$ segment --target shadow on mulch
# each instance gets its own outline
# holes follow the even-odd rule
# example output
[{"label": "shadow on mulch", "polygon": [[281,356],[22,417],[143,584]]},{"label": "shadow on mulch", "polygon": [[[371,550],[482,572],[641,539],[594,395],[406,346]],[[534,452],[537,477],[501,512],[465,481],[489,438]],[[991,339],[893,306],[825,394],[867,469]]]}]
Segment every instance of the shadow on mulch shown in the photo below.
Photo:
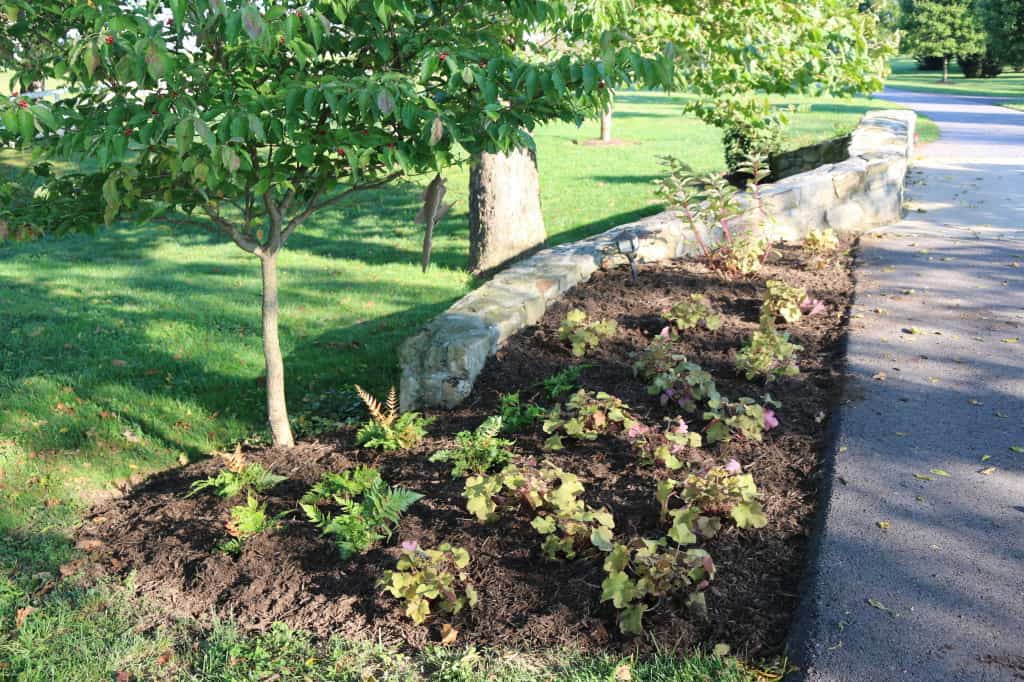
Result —
[{"label": "shadow on mulch", "polygon": [[[853,283],[850,256],[819,268],[807,267],[798,248],[781,246],[758,277],[728,281],[686,260],[643,265],[638,286],[631,285],[627,268],[598,273],[551,308],[540,323],[513,336],[485,368],[470,399],[454,412],[438,413],[429,437],[414,450],[389,455],[354,448],[354,433],[348,430],[286,452],[267,449],[246,454],[288,478],[265,496],[271,513],[295,510],[298,498],[325,472],[376,462],[387,480],[425,494],[405,515],[391,542],[347,562],[295,511],[285,518],[280,529],[248,540],[238,558],[213,551],[223,539],[231,503],[207,494],[185,499],[190,483],[217,472],[222,462],[209,460],[157,474],[121,498],[98,505],[78,533],[78,541],[94,548],[97,565],[110,574],[135,571],[138,590],[176,614],[205,619],[215,614],[236,619],[244,628],[263,629],[278,620],[321,636],[368,637],[418,647],[438,639],[441,617],[419,627],[404,618],[401,605],[376,586],[379,576],[397,559],[399,541],[414,540],[427,547],[446,541],[469,549],[471,577],[481,597],[477,607],[452,619],[461,643],[531,649],[570,645],[583,650],[648,651],[654,639],[669,650],[726,642],[737,652],[760,658],[781,652],[795,605],[819,478],[819,452],[825,432],[825,418],[838,398],[842,376],[842,343]],[[661,312],[691,292],[703,292],[726,319],[720,330],[687,332],[677,343],[678,351],[714,374],[723,395],[760,397],[767,390],[784,405],[777,412],[782,424],[761,442],[731,442],[691,453],[696,462],[738,460],[756,477],[769,523],[764,529],[740,531],[730,525],[706,544],[719,570],[707,594],[709,620],[695,622],[680,603],[666,599],[643,617],[650,637],[630,638],[618,634],[612,605],[600,603],[603,559],[594,552],[571,561],[550,562],[540,554],[538,536],[525,518],[508,515],[489,527],[465,512],[462,480],[451,480],[446,466],[427,462],[429,454],[451,443],[454,432],[472,428],[497,411],[498,394],[517,390],[544,403],[538,381],[572,364],[587,364],[581,379],[584,388],[607,391],[623,399],[651,426],[671,415],[633,374],[631,356],[662,328]],[[657,479],[666,474],[636,461],[626,440],[609,437],[544,454],[540,425],[518,436],[516,450],[521,459],[545,460],[581,476],[587,503],[612,510],[619,536],[663,534],[654,493]],[[734,352],[755,329],[765,280],[776,278],[804,287],[827,305],[829,313],[807,318],[787,330],[802,347],[800,376],[766,387],[749,383],[732,368]],[[557,337],[557,328],[569,308],[584,308],[592,319],[617,319],[618,333],[582,359],[573,358]]]}]

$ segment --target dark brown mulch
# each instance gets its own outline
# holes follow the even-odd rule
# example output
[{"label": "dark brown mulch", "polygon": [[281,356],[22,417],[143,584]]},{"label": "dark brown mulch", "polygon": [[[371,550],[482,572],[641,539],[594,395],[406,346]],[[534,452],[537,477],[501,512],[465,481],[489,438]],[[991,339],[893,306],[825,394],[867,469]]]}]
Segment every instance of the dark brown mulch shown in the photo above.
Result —
[{"label": "dark brown mulch", "polygon": [[[592,555],[569,562],[545,561],[529,519],[507,515],[495,525],[481,525],[465,511],[461,480],[452,480],[445,465],[428,463],[427,455],[451,442],[451,436],[495,413],[498,393],[522,390],[524,398],[535,395],[538,381],[571,364],[586,364],[582,385],[618,395],[653,426],[670,415],[633,375],[630,357],[664,326],[659,314],[689,292],[703,292],[727,319],[721,330],[687,333],[678,343],[679,351],[714,374],[723,395],[759,397],[766,389],[738,377],[731,364],[734,352],[755,328],[765,279],[778,278],[803,286],[828,305],[828,314],[810,317],[788,330],[803,347],[800,377],[769,386],[782,424],[761,443],[739,442],[717,445],[706,454],[721,462],[735,458],[754,474],[770,523],[760,531],[729,528],[705,544],[720,571],[708,591],[709,621],[697,622],[669,599],[644,616],[647,629],[666,648],[725,642],[749,656],[768,656],[780,652],[796,600],[809,525],[814,509],[825,418],[837,399],[842,373],[842,342],[852,285],[849,257],[822,268],[808,268],[797,249],[781,246],[758,278],[728,281],[694,263],[681,261],[643,266],[638,287],[631,284],[626,268],[598,273],[551,308],[540,323],[519,333],[489,362],[468,402],[451,413],[438,413],[429,438],[413,451],[384,455],[355,448],[353,432],[301,445],[287,453],[270,449],[247,454],[288,478],[267,496],[271,512],[295,509],[298,497],[324,473],[360,463],[378,463],[386,480],[425,494],[407,513],[391,543],[342,563],[334,547],[296,513],[286,519],[281,530],[252,538],[237,558],[213,551],[224,538],[230,503],[207,494],[185,499],[190,483],[216,472],[222,463],[216,458],[158,474],[122,498],[99,505],[77,535],[81,545],[93,547],[104,570],[120,574],[135,571],[138,590],[177,613],[203,618],[216,614],[234,617],[246,628],[263,629],[277,619],[317,634],[371,637],[418,646],[437,639],[441,618],[417,627],[403,617],[400,604],[375,586],[383,570],[392,566],[401,540],[416,540],[426,547],[446,541],[469,549],[472,577],[482,599],[476,609],[453,618],[461,643],[534,649],[569,644],[588,650],[649,648],[652,638],[625,638],[616,631],[614,608],[600,603],[601,559]],[[543,459],[580,475],[590,504],[607,506],[614,514],[618,534],[652,536],[661,533],[653,490],[658,471],[635,461],[627,442],[610,436],[554,454],[542,454],[540,428],[519,435],[516,449],[523,458]],[[582,360],[574,359],[555,335],[559,323],[573,306],[585,309],[593,319],[617,319],[619,332]]]}]

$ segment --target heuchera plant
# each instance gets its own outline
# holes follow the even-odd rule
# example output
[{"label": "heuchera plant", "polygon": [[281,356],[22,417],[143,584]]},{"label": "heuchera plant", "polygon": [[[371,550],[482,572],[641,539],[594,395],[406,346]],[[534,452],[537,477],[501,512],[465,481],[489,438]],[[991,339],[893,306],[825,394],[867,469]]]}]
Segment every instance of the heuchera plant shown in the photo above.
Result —
[{"label": "heuchera plant", "polygon": [[401,555],[394,570],[385,571],[379,582],[383,589],[406,603],[406,614],[415,624],[422,624],[431,614],[432,607],[449,614],[456,614],[467,606],[474,607],[478,601],[478,594],[470,582],[466,570],[471,560],[467,550],[444,542],[435,549],[422,549],[416,542],[403,542]]},{"label": "heuchera plant", "polygon": [[663,431],[658,431],[640,423],[634,425],[627,431],[627,437],[632,443],[634,451],[644,464],[660,464],[671,470],[680,469],[684,463],[678,458],[684,454],[687,448],[701,448],[702,438],[700,433],[690,431],[686,421],[681,417],[666,418],[666,425]]},{"label": "heuchera plant", "polygon": [[681,332],[696,328],[702,321],[707,330],[714,331],[720,328],[724,322],[721,315],[714,311],[711,307],[706,296],[699,294],[692,294],[687,298],[673,305],[664,315],[665,319],[671,323],[675,329]]},{"label": "heuchera plant", "polygon": [[745,375],[748,380],[762,378],[767,382],[777,381],[783,378],[799,375],[799,368],[795,360],[795,354],[802,350],[802,346],[789,342],[789,334],[778,331],[772,323],[763,318],[760,327],[737,353],[735,363],[736,369]]},{"label": "heuchera plant", "polygon": [[764,433],[779,426],[779,422],[772,407],[780,407],[780,403],[772,399],[770,395],[765,395],[763,399],[765,404],[761,405],[751,398],[743,397],[736,401],[725,399],[709,401],[703,418],[708,421],[704,434],[707,444],[730,440],[737,437],[759,442],[763,440]]},{"label": "heuchera plant", "polygon": [[587,322],[587,315],[583,310],[575,309],[569,311],[558,329],[558,338],[570,344],[573,356],[583,357],[587,351],[597,347],[603,339],[611,338],[617,330],[617,323],[613,320],[606,320],[591,322]]},{"label": "heuchera plant", "polygon": [[821,229],[811,229],[804,238],[803,244],[804,250],[813,256],[818,256],[830,254],[839,248],[839,240],[834,231],[830,228],[825,228]]},{"label": "heuchera plant", "polygon": [[791,324],[799,322],[803,316],[801,305],[807,298],[807,292],[805,288],[792,286],[780,280],[770,280],[766,283],[767,291],[761,309],[761,318],[762,322],[774,323],[777,318],[781,317],[786,323]]},{"label": "heuchera plant", "polygon": [[657,540],[638,539],[628,545],[616,543],[606,557],[603,566],[607,575],[602,584],[601,602],[610,601],[619,612],[618,624],[623,633],[640,634],[643,628],[642,619],[644,612],[651,609],[650,600],[686,595],[686,605],[695,615],[706,615],[706,604],[703,592],[714,577],[716,569],[710,555],[702,549],[671,546],[664,537]]},{"label": "heuchera plant", "polygon": [[[682,481],[667,479],[659,482],[656,495],[663,518],[674,520],[673,531],[677,530],[681,518],[687,522],[676,532],[684,532],[683,539],[697,534],[687,529],[694,529],[703,537],[713,537],[722,525],[717,517],[730,516],[739,528],[762,528],[768,523],[758,498],[758,491],[752,476],[742,472],[742,466],[735,460],[731,460],[723,467],[713,467],[703,474],[691,474]],[[677,499],[687,504],[681,509],[670,509],[671,502]],[[690,542],[696,542],[695,536]]]},{"label": "heuchera plant", "polygon": [[474,476],[467,479],[464,494],[467,500],[467,509],[483,522],[497,520],[500,509],[525,509],[534,515],[530,525],[544,538],[540,548],[547,558],[554,560],[562,556],[571,560],[588,543],[605,551],[609,550],[614,528],[614,518],[605,508],[595,509],[588,506],[581,499],[584,489],[577,476],[556,467],[545,467],[540,469],[509,467],[492,476]]},{"label": "heuchera plant", "polygon": [[545,441],[544,448],[557,451],[564,447],[563,437],[593,441],[603,434],[628,431],[638,420],[629,412],[629,407],[619,399],[605,392],[592,393],[581,388],[563,404],[559,404],[552,408],[543,424],[543,431],[551,436]]}]

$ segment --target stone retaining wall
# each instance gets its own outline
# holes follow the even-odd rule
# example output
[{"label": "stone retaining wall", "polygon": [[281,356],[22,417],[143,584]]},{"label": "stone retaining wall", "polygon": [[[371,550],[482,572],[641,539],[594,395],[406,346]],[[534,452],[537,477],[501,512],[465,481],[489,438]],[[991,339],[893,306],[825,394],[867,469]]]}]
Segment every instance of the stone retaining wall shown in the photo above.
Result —
[{"label": "stone retaining wall", "polygon": [[[540,320],[550,303],[599,269],[623,262],[614,245],[619,233],[630,229],[640,237],[639,261],[648,262],[694,254],[693,235],[672,210],[621,226],[580,241],[546,249],[499,272],[493,279],[460,300],[408,339],[400,349],[402,410],[430,407],[454,407],[469,395],[479,373],[504,340],[521,329]],[[789,177],[761,188],[762,203],[772,219],[763,229],[774,240],[799,241],[810,229],[830,227],[841,233],[856,233],[900,220],[902,213],[904,181],[913,146],[916,115],[908,110],[886,110],[867,113],[851,137],[848,160]],[[705,230],[704,239],[713,242],[720,238],[713,227]]]},{"label": "stone retaining wall", "polygon": [[811,171],[822,165],[838,163],[848,158],[849,154],[848,150],[851,139],[851,135],[845,135],[796,149],[772,154],[769,159],[771,174],[770,180],[775,182],[800,173]]}]

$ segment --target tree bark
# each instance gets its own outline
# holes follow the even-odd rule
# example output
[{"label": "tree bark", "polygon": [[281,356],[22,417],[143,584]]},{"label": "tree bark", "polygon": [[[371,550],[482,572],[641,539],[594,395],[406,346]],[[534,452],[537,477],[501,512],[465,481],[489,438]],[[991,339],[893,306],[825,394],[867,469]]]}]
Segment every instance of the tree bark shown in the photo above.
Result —
[{"label": "tree bark", "polygon": [[289,422],[286,402],[284,368],[279,337],[279,314],[276,251],[272,250],[260,255],[262,269],[263,291],[262,312],[263,340],[266,374],[267,406],[269,422],[274,447],[294,447],[294,439]]},{"label": "tree bark", "polygon": [[611,105],[609,104],[608,108],[602,113],[600,122],[601,126],[600,140],[604,143],[610,143],[612,140],[612,130],[613,110]]},{"label": "tree bark", "polygon": [[948,82],[948,71],[949,57],[944,55],[943,60],[943,77],[942,82],[944,83]]},{"label": "tree bark", "polygon": [[535,154],[528,149],[520,149],[507,154],[483,154],[471,169],[469,212],[470,234],[470,269],[477,273],[493,270],[543,243],[546,235],[540,204],[539,183]]}]

